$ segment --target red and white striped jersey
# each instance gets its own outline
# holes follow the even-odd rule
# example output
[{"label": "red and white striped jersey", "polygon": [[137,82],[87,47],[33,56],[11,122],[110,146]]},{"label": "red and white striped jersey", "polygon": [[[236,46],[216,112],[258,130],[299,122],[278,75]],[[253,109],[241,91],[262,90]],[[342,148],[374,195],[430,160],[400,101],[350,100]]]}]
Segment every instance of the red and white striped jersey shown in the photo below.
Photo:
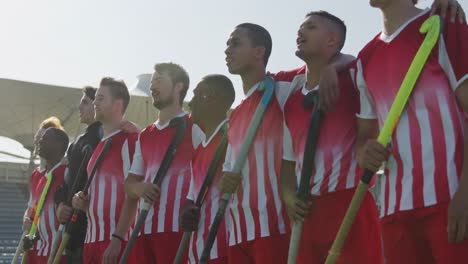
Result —
[{"label": "red and white striped jersey", "polygon": [[[124,182],[128,174],[135,147],[137,137],[137,133],[126,133],[118,130],[104,137],[95,149],[89,161],[87,169],[89,177],[106,140],[112,139],[111,144],[104,154],[101,162],[91,183],[88,191],[90,198],[90,203],[88,213],[88,223],[85,243],[91,243],[110,240],[118,222],[125,197]],[[129,238],[127,233],[124,239]]]},{"label": "red and white striped jersey", "polygon": [[[51,170],[52,172],[52,181],[49,187],[47,196],[42,209],[37,226],[38,231],[41,239],[37,241],[34,247],[38,256],[49,256],[53,240],[57,234],[59,223],[55,216],[54,199],[54,194],[58,187],[64,183],[64,175],[66,172],[66,166],[58,162]],[[47,176],[47,171],[36,168],[33,173],[33,178],[35,181],[35,186],[31,185],[31,192],[32,196],[31,203],[33,207],[36,206],[40,199],[43,190],[47,181],[46,174]],[[33,213],[32,217],[34,217]]]},{"label": "red and white striped jersey", "polygon": [[[283,118],[282,107],[284,98],[277,96],[290,87],[281,87],[280,83],[275,83],[275,93],[266,110],[253,142],[250,148],[246,162],[241,172],[243,177],[242,183],[230,204],[230,209],[226,214],[229,224],[229,245],[234,245],[260,238],[286,233],[289,225],[280,194],[280,170],[283,151]],[[255,111],[264,93],[257,90],[259,83],[252,87],[240,105],[233,110],[230,117],[228,133],[229,144],[223,169],[225,171],[231,171],[236,160],[248,127]]]},{"label": "red and white striped jersey", "polygon": [[[166,232],[179,232],[179,215],[181,207],[187,196],[190,182],[190,168],[195,149],[205,136],[199,127],[193,124],[192,120],[187,113],[180,114],[187,120],[187,129],[169,169],[160,186],[161,190],[160,200],[154,204],[153,208],[149,212],[142,229],[144,234],[148,234]],[[168,147],[175,133],[175,128],[169,127],[169,122],[163,125],[157,122],[148,126],[140,133],[136,148],[132,166],[130,172],[136,175],[140,175],[145,177],[144,181],[148,183],[153,182]],[[143,204],[143,199],[139,203],[139,209]]]},{"label": "red and white striped jersey", "polygon": [[34,203],[33,198],[35,194],[32,193],[35,192],[39,181],[42,177],[44,177],[46,169],[45,168],[37,167],[33,170],[33,171],[30,178],[30,191],[29,195],[28,206],[29,208],[33,208],[34,207]]},{"label": "red and white striped jersey", "polygon": [[[221,196],[216,184],[220,180],[222,169],[222,163],[225,157],[221,157],[220,161],[220,165],[212,183],[211,187],[206,195],[206,199],[200,210],[200,218],[198,231],[193,233],[190,243],[189,256],[189,263],[197,264],[204,248],[204,243],[208,236],[209,230],[219,207],[219,202]],[[213,135],[208,139],[203,141],[197,148],[192,164],[192,175],[190,185],[190,190],[187,198],[195,202],[199,194],[207,172],[214,157],[216,151],[222,138],[222,134],[220,130],[227,121],[227,119],[219,124]],[[210,254],[210,259],[215,259],[227,256],[227,234],[226,221],[223,220],[219,228],[217,236]]]},{"label": "red and white striped jersey", "polygon": [[[355,187],[359,181],[359,175],[360,169],[355,158],[354,148],[357,132],[356,115],[359,111],[359,96],[354,86],[349,70],[345,70],[339,74],[340,97],[334,110],[323,114],[320,129],[318,143],[315,155],[314,166],[310,183],[310,194],[319,195],[343,190]],[[296,162],[296,173],[298,185],[300,180],[306,139],[313,106],[307,109],[303,107],[302,102],[305,96],[310,91],[306,89],[306,66],[298,69],[278,74],[276,78],[284,82],[290,81],[292,85],[291,93],[286,102],[284,109],[285,122],[284,127],[284,150],[283,159]]]},{"label": "red and white striped jersey", "polygon": [[[464,139],[463,127],[465,122],[462,110],[457,104],[454,92],[462,82],[468,79],[468,51],[466,44],[468,40],[468,28],[465,24],[453,23],[446,19],[441,37],[432,52],[421,74],[391,139],[392,154],[388,161],[383,180],[380,200],[382,207],[381,215],[386,216],[398,212],[448,202],[456,191],[462,168]],[[358,55],[356,83],[361,93],[361,98],[369,108],[367,118],[377,118],[381,127],[386,118],[392,103],[411,63],[425,36],[419,33],[419,29],[429,15],[429,10],[426,10],[401,26],[396,32],[389,36],[382,33],[375,37]]]}]

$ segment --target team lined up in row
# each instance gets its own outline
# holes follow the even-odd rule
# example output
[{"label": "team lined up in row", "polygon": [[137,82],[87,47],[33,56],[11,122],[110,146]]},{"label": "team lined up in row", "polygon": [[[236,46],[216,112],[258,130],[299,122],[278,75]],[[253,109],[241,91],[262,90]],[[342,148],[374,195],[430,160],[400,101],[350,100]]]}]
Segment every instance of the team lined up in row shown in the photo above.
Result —
[{"label": "team lined up in row", "polygon": [[[155,263],[172,263],[184,231],[194,231],[186,258],[189,263],[198,263],[222,193],[235,194],[210,255],[210,263],[286,263],[289,241],[290,221],[302,221],[304,226],[298,257],[298,263],[323,263],[359,180],[362,168],[375,171],[387,160],[380,198],[382,220],[378,219],[377,209],[371,194],[367,194],[341,254],[339,263],[383,263],[383,250],[387,263],[461,263],[468,258],[468,185],[465,149],[465,113],[468,106],[468,51],[462,43],[468,43],[468,29],[465,24],[447,20],[439,40],[424,68],[393,136],[390,150],[382,147],[375,139],[410,64],[425,36],[418,32],[431,11],[416,9],[414,0],[371,1],[371,5],[382,9],[385,29],[366,45],[355,60],[341,54],[346,35],[346,27],[340,19],[324,11],[308,13],[298,32],[296,55],[307,64],[297,70],[274,73],[275,93],[265,112],[241,173],[232,172],[250,121],[263,95],[267,64],[272,45],[269,33],[261,26],[247,23],[238,25],[227,40],[226,60],[229,73],[241,75],[245,97],[226,119],[226,114],[234,100],[234,89],[229,79],[221,75],[207,75],[196,87],[190,104],[191,116],[182,111],[182,103],[189,86],[189,76],[181,66],[171,63],[156,64],[151,84],[152,103],[160,111],[158,120],[137,134],[132,132],[132,125],[122,120],[130,98],[125,83],[104,78],[95,95],[90,88],[86,89],[80,105],[81,118],[90,124],[87,132],[80,140],[93,142],[95,147],[86,169],[89,175],[105,142],[112,139],[87,193],[79,191],[73,199],[73,206],[85,212],[80,217],[87,227],[84,235],[83,263],[116,263],[144,200],[154,204],[132,251],[129,262]],[[56,235],[57,221],[66,222],[71,215],[72,208],[64,204],[67,187],[61,187],[65,168],[57,154],[49,154],[50,135],[61,134],[49,128],[42,138],[39,154],[48,161],[47,169],[54,172],[55,210],[52,199],[39,220],[41,239],[30,253],[32,263],[45,263],[51,247],[50,237]],[[310,199],[304,202],[296,196],[297,182],[302,166],[309,117],[315,107],[304,107],[303,102],[309,93],[317,88],[320,92],[320,107],[326,111],[320,126],[320,133],[310,185]],[[228,144],[223,166],[219,168],[205,204],[200,208],[194,204],[227,122]],[[188,128],[161,186],[151,184],[176,130],[168,124],[175,117],[185,118]],[[32,178],[31,210],[42,191],[45,171],[36,170]],[[84,144],[74,144],[69,153],[70,171],[77,172],[80,163],[72,157],[81,155]],[[331,77],[337,78],[337,89],[318,85]],[[67,252],[71,256],[80,243],[79,239]],[[103,136],[98,142],[99,126],[94,119],[102,124]],[[71,179],[64,179],[69,190]],[[60,147],[55,152],[64,153]]]}]

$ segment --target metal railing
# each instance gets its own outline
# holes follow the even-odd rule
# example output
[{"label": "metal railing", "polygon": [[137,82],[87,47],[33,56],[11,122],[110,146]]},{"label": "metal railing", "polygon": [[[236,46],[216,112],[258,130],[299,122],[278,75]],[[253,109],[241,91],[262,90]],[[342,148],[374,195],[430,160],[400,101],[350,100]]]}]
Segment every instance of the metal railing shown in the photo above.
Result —
[{"label": "metal railing", "polygon": [[0,163],[0,182],[19,183],[28,183],[30,174],[29,167],[27,164],[22,164],[4,163]]}]

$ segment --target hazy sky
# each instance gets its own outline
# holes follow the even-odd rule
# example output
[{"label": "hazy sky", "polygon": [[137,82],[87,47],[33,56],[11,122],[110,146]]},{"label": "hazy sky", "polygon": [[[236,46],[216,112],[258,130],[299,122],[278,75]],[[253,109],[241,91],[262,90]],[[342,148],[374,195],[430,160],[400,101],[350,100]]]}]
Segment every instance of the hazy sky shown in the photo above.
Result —
[{"label": "hazy sky", "polygon": [[[236,86],[236,105],[243,95],[239,78],[229,74],[225,65],[224,54],[226,40],[233,27],[242,22],[258,23],[268,29],[273,39],[273,50],[268,69],[273,72],[301,66],[301,62],[294,56],[296,32],[307,11],[322,9],[331,12],[344,20],[348,28],[347,40],[343,52],[355,54],[381,29],[380,11],[370,7],[367,0],[325,0],[319,1],[291,0],[285,1],[267,0],[174,0],[170,1],[148,0],[125,1],[121,0],[46,0],[40,1],[10,0],[2,2],[0,10],[0,33],[2,38],[0,53],[0,78],[7,78],[76,87],[87,85],[97,85],[101,77],[108,76],[124,79],[130,87],[135,81],[136,74],[151,73],[155,62],[173,61],[182,65],[187,69],[191,78],[191,90],[205,74],[216,73],[227,74]],[[419,6],[428,7],[433,0],[421,0]],[[468,9],[468,0],[459,0],[463,7]],[[190,89],[187,99],[193,97]]]}]

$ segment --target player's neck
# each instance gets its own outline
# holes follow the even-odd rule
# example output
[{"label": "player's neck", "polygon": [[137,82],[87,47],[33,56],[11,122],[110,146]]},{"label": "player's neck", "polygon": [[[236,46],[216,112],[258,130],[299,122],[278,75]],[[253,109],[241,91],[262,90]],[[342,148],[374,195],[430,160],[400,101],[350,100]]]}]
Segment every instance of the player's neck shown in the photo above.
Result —
[{"label": "player's neck", "polygon": [[88,120],[82,123],[86,124],[86,126],[88,126],[96,122],[97,121],[93,118],[94,119]]},{"label": "player's neck", "polygon": [[46,160],[41,157],[40,158],[40,163],[39,167],[42,169],[44,169],[45,168],[47,163]]},{"label": "player's neck", "polygon": [[103,132],[103,136],[105,137],[120,129],[121,123],[123,119],[123,116],[115,116],[110,120],[102,121]]},{"label": "player's neck", "polygon": [[175,103],[173,104],[168,106],[163,109],[160,110],[159,114],[158,121],[160,124],[164,124],[168,122],[172,119],[179,115],[183,112],[182,106],[179,105],[181,104]]},{"label": "player's neck", "polygon": [[53,158],[46,160],[46,167],[47,171],[51,170],[54,166],[60,162],[61,162],[61,161],[63,157],[53,157]]},{"label": "player's neck", "polygon": [[[214,116],[211,118],[209,118],[209,121],[202,124],[203,128],[205,134],[207,139],[211,138],[216,129],[220,124],[222,122],[226,119],[226,115],[221,113],[219,116]],[[214,112],[219,112],[217,111],[216,111]]]},{"label": "player's neck", "polygon": [[314,58],[313,60],[305,62],[307,66],[306,71],[306,76],[307,86],[308,90],[313,88],[319,84],[321,72],[324,67],[328,64],[328,60],[318,58]]},{"label": "player's neck", "polygon": [[255,68],[250,71],[242,74],[241,77],[243,85],[244,96],[245,95],[246,95],[251,88],[257,83],[265,79],[266,74],[264,68]]},{"label": "player's neck", "polygon": [[399,27],[412,18],[423,11],[417,8],[409,1],[395,1],[386,7],[381,9],[383,16],[383,33],[386,35],[390,35],[394,33]]},{"label": "player's neck", "polygon": [[87,125],[87,129],[88,128],[96,124],[97,124],[98,121],[94,119],[93,121],[85,125]]}]

